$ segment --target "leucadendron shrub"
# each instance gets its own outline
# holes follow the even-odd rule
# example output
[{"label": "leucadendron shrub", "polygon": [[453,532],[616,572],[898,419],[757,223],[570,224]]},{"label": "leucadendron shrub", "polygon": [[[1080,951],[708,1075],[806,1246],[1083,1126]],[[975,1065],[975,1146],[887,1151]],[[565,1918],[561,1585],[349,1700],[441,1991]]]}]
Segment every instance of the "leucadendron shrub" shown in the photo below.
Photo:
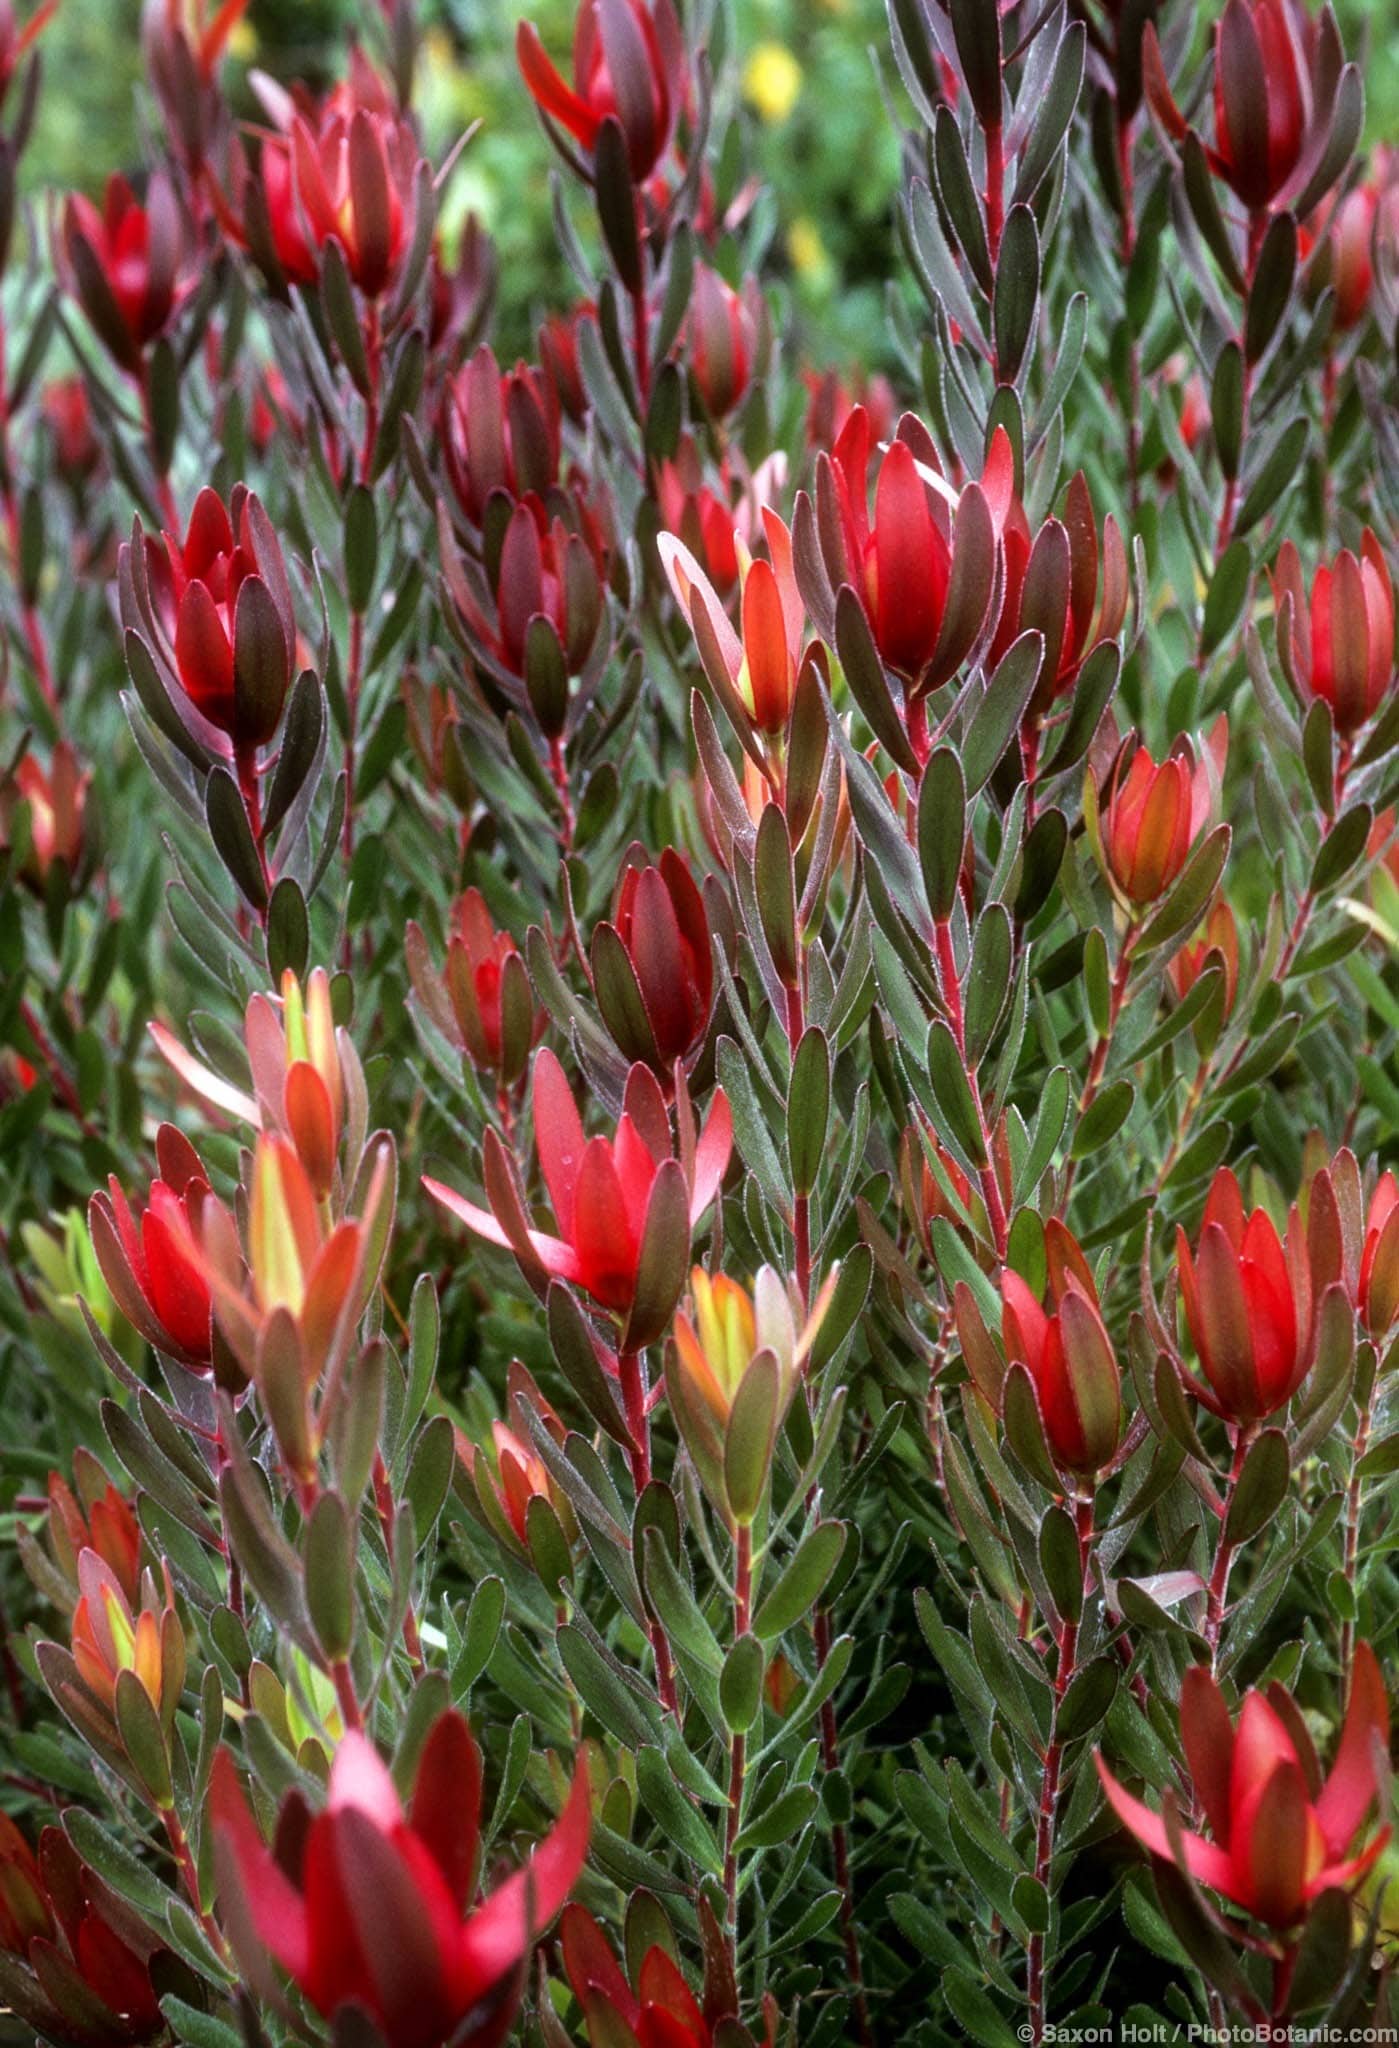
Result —
[{"label": "leucadendron shrub", "polygon": [[1361,156],[1364,60],[1305,2],[893,0],[874,62],[902,170],[884,328],[849,362],[802,316],[774,198],[752,171],[745,16],[707,0],[587,0],[517,27],[520,161],[548,157],[562,303],[538,306],[529,361],[499,340],[491,223],[464,214],[474,142],[425,125],[420,88],[445,49],[407,0],[365,1],[333,82],[291,88],[255,71],[233,114],[227,60],[252,34],[240,0],[146,0],[141,166],[92,166],[94,191],[17,201],[52,11],[0,9],[0,1985],[0,2040],[221,2048],[767,2048],[1182,2037],[1359,2039],[1392,2024],[1399,1885],[1389,1773],[1399,1415],[1399,723],[1392,566],[1399,557],[1399,185],[1387,150]]}]

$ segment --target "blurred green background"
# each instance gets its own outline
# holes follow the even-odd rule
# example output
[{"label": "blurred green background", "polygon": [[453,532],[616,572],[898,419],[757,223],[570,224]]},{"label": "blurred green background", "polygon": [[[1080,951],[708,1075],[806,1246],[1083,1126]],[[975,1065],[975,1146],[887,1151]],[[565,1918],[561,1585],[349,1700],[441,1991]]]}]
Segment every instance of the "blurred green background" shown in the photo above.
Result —
[{"label": "blurred green background", "polygon": [[[885,0],[723,0],[720,29],[742,53],[735,85],[762,187],[750,228],[767,237],[768,275],[787,278],[798,323],[820,338],[820,359],[877,362],[883,350],[883,285],[896,263],[889,218],[899,165],[896,137],[882,107],[877,63],[886,46]],[[418,95],[431,149],[440,156],[463,126],[480,117],[484,126],[449,188],[448,222],[475,208],[497,240],[502,261],[498,333],[502,354],[525,350],[537,314],[574,296],[560,271],[549,218],[548,149],[514,64],[514,27],[523,15],[536,22],[551,52],[565,69],[576,0],[422,0],[425,56]],[[43,42],[48,78],[37,135],[24,167],[30,188],[99,187],[108,171],[140,162],[140,123],[151,118],[150,102],[139,93],[139,0],[63,0]],[[255,0],[235,43],[231,93],[251,111],[244,80],[249,66],[320,83],[336,72],[347,39],[377,19],[375,0]],[[1399,0],[1339,0],[1347,48],[1364,62],[1369,142],[1399,141]]]}]

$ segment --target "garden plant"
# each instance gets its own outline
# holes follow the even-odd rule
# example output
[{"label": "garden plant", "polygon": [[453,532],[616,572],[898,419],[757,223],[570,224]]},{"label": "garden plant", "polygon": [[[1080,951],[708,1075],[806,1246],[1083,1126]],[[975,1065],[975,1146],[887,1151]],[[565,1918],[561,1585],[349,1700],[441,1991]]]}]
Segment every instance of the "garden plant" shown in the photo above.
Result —
[{"label": "garden plant", "polygon": [[1391,2037],[1399,1887],[1388,1762],[1399,1622],[1399,675],[1399,164],[1365,126],[1366,51],[1307,0],[891,0],[872,49],[848,42],[900,164],[881,314],[853,357],[801,312],[729,0],[590,0],[516,23],[509,121],[535,140],[558,302],[537,304],[528,348],[496,345],[503,272],[488,226],[458,200],[483,136],[426,118],[429,37],[413,0],[363,0],[328,78],[248,68],[246,0],[146,0],[140,36],[142,158],[69,195],[27,182],[54,5],[0,4],[0,2041],[228,2048],[722,2048]]}]

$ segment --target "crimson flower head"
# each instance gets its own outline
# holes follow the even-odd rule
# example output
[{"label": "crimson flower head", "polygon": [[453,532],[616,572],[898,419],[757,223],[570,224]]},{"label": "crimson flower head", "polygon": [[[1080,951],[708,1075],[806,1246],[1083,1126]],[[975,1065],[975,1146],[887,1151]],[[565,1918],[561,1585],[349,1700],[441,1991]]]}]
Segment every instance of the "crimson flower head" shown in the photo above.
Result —
[{"label": "crimson flower head", "polygon": [[556,313],[549,316],[540,327],[537,339],[540,366],[564,413],[575,423],[581,423],[589,408],[589,400],[581,369],[579,350],[579,333],[584,324],[597,324],[597,308],[593,301],[583,301],[568,313]]},{"label": "crimson flower head", "polygon": [[1023,1365],[1033,1382],[1049,1448],[1057,1463],[1067,1472],[1089,1478],[1111,1462],[1119,1447],[1122,1420],[1120,1377],[1113,1349],[1102,1321],[1095,1284],[1079,1245],[1058,1219],[1050,1219],[1045,1232],[1048,1267],[1048,1308],[1043,1305],[1022,1277],[1007,1267],[1000,1276],[1003,1305],[1002,1331],[1008,1363]]},{"label": "crimson flower head", "polygon": [[[948,680],[980,636],[993,593],[995,547],[987,498],[979,483],[969,484],[959,498],[944,478],[929,429],[913,414],[905,414],[878,465],[871,499],[870,472],[875,452],[873,423],[865,406],[853,408],[830,455],[817,456],[814,512],[803,496],[795,528],[806,518],[813,546],[797,548],[803,597],[826,638],[834,635],[839,595],[847,585],[858,600],[882,663],[902,676],[911,696],[920,697]],[[984,545],[968,552],[978,566],[968,570],[958,603],[949,607],[954,531],[968,517],[983,530]]]},{"label": "crimson flower head", "polygon": [[665,849],[657,865],[648,864],[639,846],[630,852],[617,884],[610,923],[601,923],[593,936],[592,956],[595,990],[605,1023],[628,1061],[641,1060],[665,1077],[703,1042],[713,1002],[713,957],[708,919],[701,894],[684,858],[672,848]]},{"label": "crimson flower head", "polygon": [[426,941],[417,925],[409,925],[406,948],[410,974],[418,1000],[447,1041],[466,1053],[478,1071],[496,1075],[502,1087],[512,1087],[522,1075],[529,1051],[544,1029],[544,1015],[536,1007],[524,963],[511,933],[496,929],[482,893],[472,887],[457,902],[443,971],[436,974],[429,960]]},{"label": "crimson flower head", "polygon": [[481,588],[479,575],[463,561],[449,533],[441,531],[444,574],[466,636],[475,652],[502,683],[523,684],[535,717],[548,738],[564,731],[568,714],[567,679],[582,674],[598,643],[606,612],[597,535],[571,528],[533,492],[517,503],[497,542],[487,547],[484,566],[491,594]]},{"label": "crimson flower head", "polygon": [[71,195],[64,206],[59,243],[59,267],[96,333],[122,369],[139,372],[147,346],[165,332],[191,281],[183,275],[183,233],[177,199],[167,177],[156,171],[148,181],[144,205],[138,201],[127,179],[115,173],[108,181],[100,211],[85,195]]},{"label": "crimson flower head", "polygon": [[190,1143],[173,1125],[164,1124],[157,1134],[158,1179],[152,1183],[144,1209],[134,1213],[115,1177],[92,1198],[87,1216],[95,1254],[113,1300],[132,1327],[161,1353],[196,1371],[208,1370],[213,1358],[211,1290],[195,1249],[203,1205],[212,1199],[207,1173]]},{"label": "crimson flower head", "polygon": [[1062,519],[1048,519],[1033,536],[1023,507],[1013,494],[1010,443],[998,436],[982,480],[1003,545],[1005,581],[1000,617],[985,661],[989,670],[995,667],[1021,633],[1034,628],[1044,636],[1045,654],[1040,679],[1027,711],[1039,717],[1071,689],[1090,650],[1120,634],[1126,615],[1129,585],[1126,551],[1114,516],[1106,517],[1100,546],[1092,499],[1081,470],[1068,485]]},{"label": "crimson flower head", "polygon": [[77,755],[66,740],[55,743],[47,769],[28,750],[22,755],[11,774],[0,777],[0,847],[12,844],[15,810],[23,803],[28,817],[27,849],[19,870],[22,879],[39,893],[45,890],[55,863],[62,862],[71,878],[81,863],[85,842],[85,812],[91,776],[79,766]]},{"label": "crimson flower head", "polygon": [[172,665],[179,685],[197,712],[239,752],[266,746],[276,732],[291,679],[296,642],[292,594],[280,543],[257,497],[238,484],[227,503],[209,486],[199,491],[183,542],[168,530],[159,541],[147,536],[144,551],[145,580],[150,599],[149,616],[165,641],[160,651]]},{"label": "crimson flower head", "polygon": [[1399,1181],[1391,1170],[1381,1174],[1366,1201],[1359,1163],[1350,1148],[1344,1148],[1311,1178],[1304,1195],[1309,1270],[1313,1297],[1319,1302],[1328,1287],[1340,1284],[1354,1308],[1366,1333],[1377,1342],[1386,1338],[1399,1314]]},{"label": "crimson flower head", "polygon": [[512,502],[532,493],[542,499],[558,480],[561,455],[561,417],[559,389],[553,379],[522,363],[502,375],[493,351],[484,343],[446,385],[442,406],[442,438],[447,476],[459,507],[473,528],[482,526],[492,494],[502,493]]},{"label": "crimson flower head", "polygon": [[633,179],[644,183],[666,152],[687,90],[687,61],[682,30],[672,0],[581,0],[575,23],[572,88],[566,83],[546,54],[536,28],[523,21],[517,31],[517,57],[524,80],[542,113],[591,153],[604,120],[614,117],[621,126]]},{"label": "crimson flower head", "polygon": [[1188,740],[1179,740],[1173,752],[1159,765],[1144,746],[1118,758],[1099,825],[1104,869],[1113,887],[1134,911],[1145,910],[1158,901],[1179,877],[1192,851],[1217,812],[1228,730],[1222,718],[1207,744],[1197,752]]},{"label": "crimson flower head", "polygon": [[132,1671],[168,1730],[172,1724],[186,1676],[186,1640],[176,1607],[168,1564],[162,1563],[162,1584],[148,1570],[142,1579],[139,1601],[129,1600],[112,1568],[91,1548],[79,1554],[77,1572],[80,1595],[71,1620],[71,1652],[78,1677],[94,1701],[109,1714],[115,1714],[118,1680]]},{"label": "crimson flower head", "polygon": [[[713,2048],[717,2038],[738,2048],[751,2048],[752,2036],[738,2027],[731,1987],[706,1983],[703,2001],[697,1999],[671,1955],[657,1943],[647,1950],[630,1982],[602,1929],[582,1906],[567,1906],[560,1924],[564,1968],[574,1996],[582,2010],[591,2048]],[[765,2040],[771,2045],[774,2014],[766,2009]],[[712,1964],[707,1976],[716,1975]]]},{"label": "crimson flower head", "polygon": [[869,418],[874,439],[882,442],[892,435],[898,418],[896,399],[891,385],[883,373],[868,374],[858,368],[847,378],[833,367],[824,371],[805,370],[802,377],[808,393],[805,436],[811,449],[829,448],[836,442],[856,406],[863,406]]},{"label": "crimson flower head", "polygon": [[1186,1320],[1206,1380],[1185,1373],[1185,1387],[1213,1413],[1235,1424],[1253,1423],[1275,1412],[1294,1395],[1308,1370],[1312,1291],[1301,1231],[1289,1231],[1284,1245],[1269,1214],[1261,1208],[1246,1216],[1237,1178],[1224,1166],[1216,1174],[1206,1202],[1199,1239],[1193,1255],[1183,1228],[1177,1230],[1178,1269]]},{"label": "crimson flower head", "polygon": [[689,365],[710,418],[721,419],[734,410],[748,391],[754,366],[758,324],[751,291],[736,292],[708,265],[698,265],[686,327]]},{"label": "crimson flower head", "polygon": [[129,1602],[139,1600],[141,1532],[132,1503],[117,1488],[91,1453],[80,1447],[74,1458],[75,1491],[57,1470],[50,1473],[47,1487],[49,1548],[62,1576],[76,1586],[78,1559],[84,1550],[93,1550],[110,1569]]},{"label": "crimson flower head", "polygon": [[692,446],[682,446],[680,458],[660,463],[655,486],[665,532],[678,537],[689,555],[696,561],[719,596],[726,600],[740,583],[740,563],[735,530],[736,508],[701,478],[697,465],[686,458],[693,454]]},{"label": "crimson flower head", "polygon": [[[1382,1827],[1361,1847],[1358,1839],[1379,1793],[1379,1763],[1388,1743],[1389,1707],[1378,1664],[1369,1646],[1360,1642],[1355,1650],[1348,1707],[1335,1760],[1324,1782],[1304,1717],[1288,1692],[1278,1683],[1246,1693],[1234,1725],[1220,1688],[1205,1666],[1192,1665],[1182,1681],[1179,1715],[1182,1743],[1193,1780],[1194,1797],[1208,1824],[1210,1836],[1183,1830],[1179,1838],[1185,1867],[1194,1878],[1275,1931],[1293,1929],[1324,1890],[1353,1887],[1372,1865],[1391,1835]],[[1175,1852],[1163,1818],[1122,1787],[1097,1753],[1095,1759],[1103,1790],[1119,1820],[1153,1856],[1175,1862]]]},{"label": "crimson flower head", "polygon": [[324,1809],[312,1816],[297,1791],[284,1804],[273,1850],[266,1845],[249,1809],[230,1753],[221,1749],[214,1763],[210,1802],[222,1916],[235,1952],[248,1968],[265,1969],[268,1956],[287,1972],[316,2011],[329,2020],[355,2009],[370,2019],[389,2048],[498,2048],[515,2021],[533,1942],[564,1903],[583,1866],[591,1818],[586,1766],[580,1762],[563,1814],[523,1867],[492,1889],[479,1905],[481,1756],[464,1717],[450,1708],[435,1721],[425,1740],[406,1814],[387,1768],[363,1734],[347,1733],[336,1750]]},{"label": "crimson flower head", "polygon": [[1167,969],[1167,977],[1176,1001],[1183,1001],[1212,959],[1218,961],[1224,973],[1224,1016],[1232,1012],[1237,991],[1240,960],[1239,935],[1235,915],[1229,903],[1221,898],[1213,906],[1198,933],[1172,956]]},{"label": "crimson flower head", "polygon": [[785,734],[790,720],[805,632],[805,609],[795,576],[791,532],[769,506],[760,515],[769,558],[753,558],[734,535],[731,515],[728,528],[743,592],[736,631],[711,580],[688,547],[673,533],[663,533],[656,544],[678,605],[694,631],[709,679],[738,725],[775,739]]},{"label": "crimson flower head", "polygon": [[76,490],[91,477],[102,461],[102,449],[94,430],[91,404],[86,382],[80,375],[52,379],[44,388],[42,396],[43,415],[53,439],[55,459],[69,487]]},{"label": "crimson flower head", "polygon": [[493,1129],[487,1131],[484,1162],[489,1211],[430,1178],[423,1182],[429,1193],[482,1238],[513,1251],[527,1277],[542,1286],[551,1275],[578,1285],[623,1321],[626,1348],[637,1349],[662,1335],[685,1283],[692,1231],[719,1191],[732,1146],[732,1120],[726,1095],[716,1089],[706,1121],[697,1137],[681,1090],[680,1157],[676,1156],[667,1105],[658,1080],[644,1065],[634,1064],[627,1077],[623,1112],[613,1137],[585,1138],[578,1110],[557,1057],[546,1047],[536,1055],[533,1079],[535,1137],[543,1179],[554,1211],[557,1236],[530,1227],[515,1171]]},{"label": "crimson flower head", "polygon": [[1337,731],[1348,740],[1376,713],[1392,687],[1395,671],[1395,607],[1392,580],[1386,559],[1372,530],[1363,533],[1359,557],[1347,549],[1315,570],[1309,603],[1298,553],[1290,539],[1280,549],[1273,580],[1280,660],[1292,686],[1304,705],[1319,697],[1331,707]]},{"label": "crimson flower head", "polygon": [[1369,309],[1374,283],[1374,243],[1382,196],[1378,182],[1372,178],[1352,188],[1339,203],[1327,227],[1324,246],[1315,262],[1335,292],[1334,327],[1345,333],[1359,324]]},{"label": "crimson flower head", "polygon": [[0,1952],[11,1965],[4,1972],[4,2000],[24,2026],[47,2040],[71,2044],[71,2048],[134,2048],[167,2033],[149,1966],[162,1947],[134,1911],[107,1888],[81,1860],[60,1827],[48,1827],[39,1835],[37,1855],[7,1815],[0,1814]]},{"label": "crimson flower head", "polygon": [[[1317,21],[1309,18],[1299,0],[1227,0],[1214,32],[1214,145],[1205,149],[1210,168],[1255,213],[1291,202],[1322,165],[1335,118],[1343,57],[1335,24],[1328,9]],[[1183,141],[1189,127],[1167,83],[1155,26],[1148,22],[1142,41],[1143,85],[1149,103],[1168,134]]]},{"label": "crimson flower head", "polygon": [[0,0],[0,105],[24,57],[57,11],[59,0],[43,0],[21,27],[16,15],[13,0]]}]

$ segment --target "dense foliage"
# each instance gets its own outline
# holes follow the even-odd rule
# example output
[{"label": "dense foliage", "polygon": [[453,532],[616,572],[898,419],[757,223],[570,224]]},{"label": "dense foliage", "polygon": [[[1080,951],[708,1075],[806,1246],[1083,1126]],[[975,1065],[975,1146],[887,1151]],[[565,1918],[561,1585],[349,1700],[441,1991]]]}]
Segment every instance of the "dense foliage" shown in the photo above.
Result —
[{"label": "dense foliage", "polygon": [[[249,71],[244,0],[148,0],[133,51],[145,166],[55,194],[26,171],[64,15],[0,7],[0,962],[0,2038],[74,2045],[672,2048],[1063,2039],[1108,2027],[1310,2029],[1339,2041],[1394,2023],[1388,1705],[1399,1612],[1390,1523],[1399,1448],[1399,719],[1392,564],[1399,541],[1399,189],[1335,19],[1295,1],[890,0],[866,85],[765,179],[795,88],[778,43],[747,51],[718,0],[594,0],[521,26],[486,125],[443,138],[452,41],[409,0],[364,0],[348,47]],[[795,218],[808,153],[811,208],[887,160],[890,213],[822,248],[865,289],[823,328]],[[477,162],[538,121],[555,166],[480,218]]]}]

